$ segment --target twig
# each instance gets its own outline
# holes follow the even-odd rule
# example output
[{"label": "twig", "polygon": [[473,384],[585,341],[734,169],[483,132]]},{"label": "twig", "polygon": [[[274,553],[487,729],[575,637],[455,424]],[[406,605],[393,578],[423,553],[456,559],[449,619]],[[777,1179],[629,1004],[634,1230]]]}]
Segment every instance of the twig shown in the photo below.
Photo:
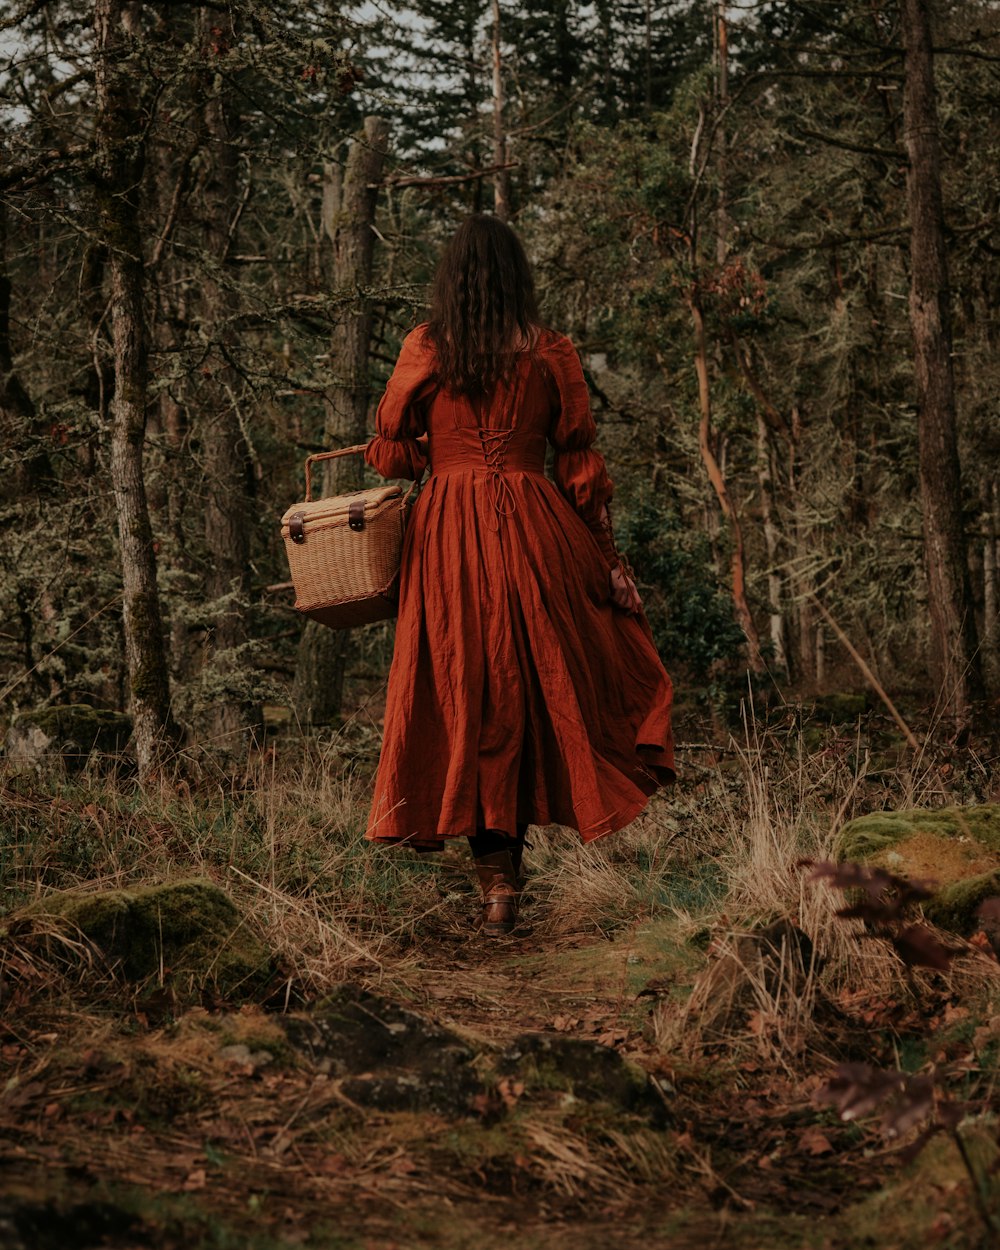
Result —
[{"label": "twig", "polygon": [[498,172],[519,167],[520,163],[516,161],[498,164],[464,174],[419,177],[421,176],[410,176],[398,178],[388,178],[377,184],[370,184],[370,190],[383,186],[394,188],[412,186],[434,187],[463,182],[489,176]]},{"label": "twig", "polygon": [[75,630],[39,659],[37,663],[9,683],[0,692],[0,701],[4,700],[14,689],[29,677],[46,661],[107,610],[121,600],[121,594],[116,594],[113,598],[95,612]]}]

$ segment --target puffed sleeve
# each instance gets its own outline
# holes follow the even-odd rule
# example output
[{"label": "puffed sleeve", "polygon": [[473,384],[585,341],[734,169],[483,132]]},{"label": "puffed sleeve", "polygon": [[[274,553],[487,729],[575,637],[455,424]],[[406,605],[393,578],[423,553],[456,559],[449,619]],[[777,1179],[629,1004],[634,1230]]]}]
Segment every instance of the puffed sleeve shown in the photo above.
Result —
[{"label": "puffed sleeve", "polygon": [[426,404],[435,388],[433,353],[424,340],[423,326],[419,326],[404,339],[400,353],[376,412],[376,434],[367,445],[364,459],[383,477],[419,478],[427,466],[426,440],[417,441],[426,431]]},{"label": "puffed sleeve", "polygon": [[597,428],[590,407],[589,393],[576,349],[567,337],[558,335],[545,353],[554,386],[556,404],[549,430],[549,438],[555,450],[554,473],[557,486],[591,530],[610,568],[618,567],[619,556],[615,546],[607,507],[613,496],[613,484],[608,474],[603,456],[593,448]]}]

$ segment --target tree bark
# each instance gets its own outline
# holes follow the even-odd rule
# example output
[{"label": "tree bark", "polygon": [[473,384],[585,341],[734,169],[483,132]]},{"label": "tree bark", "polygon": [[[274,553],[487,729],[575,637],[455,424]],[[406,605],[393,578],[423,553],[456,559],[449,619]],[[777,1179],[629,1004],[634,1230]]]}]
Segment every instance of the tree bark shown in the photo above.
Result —
[{"label": "tree bark", "polygon": [[982,692],[962,510],[961,478],[957,443],[949,285],[940,170],[940,149],[928,0],[900,0],[905,63],[904,108],[905,140],[909,159],[907,188],[910,222],[910,312],[918,418],[919,464],[925,562],[932,638],[932,671],[942,712],[958,732],[969,725],[973,703]]},{"label": "tree bark", "polygon": [[758,411],[757,418],[758,448],[757,469],[767,564],[767,577],[769,608],[769,634],[772,650],[774,671],[787,678],[790,674],[785,621],[782,609],[783,591],[782,578],[778,570],[780,555],[780,536],[775,519],[774,478],[774,462],[769,429],[763,415]]},{"label": "tree bark", "polygon": [[[728,139],[724,118],[719,123],[715,134],[716,172],[718,182],[716,259],[720,266],[726,263],[729,250],[729,220],[727,190],[728,172]],[[719,2],[715,14],[715,32],[717,71],[716,104],[720,115],[724,115],[729,106],[728,63],[728,30],[725,4]]]},{"label": "tree bark", "polygon": [[[388,122],[374,116],[365,118],[363,132],[353,141],[347,158],[340,198],[332,223],[327,223],[334,247],[334,281],[337,292],[354,294],[357,311],[345,314],[332,333],[331,358],[336,375],[327,407],[326,443],[336,449],[365,441],[370,397],[369,354],[373,320],[372,303],[363,290],[371,283],[377,189],[388,142]],[[307,621],[300,641],[292,699],[300,724],[307,726],[329,723],[340,714],[351,638],[348,631],[334,631]],[[322,494],[327,497],[361,488],[363,464],[360,457],[342,457],[323,463]],[[334,196],[331,186],[324,200],[332,209]]]},{"label": "tree bark", "polygon": [[1000,618],[1000,583],[1000,489],[996,478],[992,478],[985,486],[984,509],[985,533],[983,551],[983,630],[982,641],[984,661],[984,674],[990,693],[995,693],[1000,685]]},{"label": "tree bark", "polygon": [[126,62],[134,9],[119,0],[94,0],[96,116],[95,121],[95,165],[99,231],[108,249],[115,390],[111,400],[111,472],[122,567],[124,641],[134,738],[140,782],[146,785],[156,777],[171,733],[168,680],[157,589],[155,560],[143,471],[143,450],[146,424],[148,339],[144,301],[144,270],[140,221],[139,188],[145,157],[142,120],[136,107],[134,70]]},{"label": "tree bark", "polygon": [[493,140],[493,163],[498,167],[494,177],[494,211],[496,216],[506,223],[511,218],[511,185],[509,171],[504,167],[507,162],[507,146],[503,114],[504,104],[502,70],[501,29],[501,18],[499,0],[492,0],[492,67]]},{"label": "tree bark", "polygon": [[[241,754],[251,737],[261,731],[261,709],[230,687],[247,661],[240,653],[249,638],[244,617],[250,585],[250,491],[253,480],[247,443],[241,425],[238,406],[239,378],[226,356],[232,335],[229,323],[239,308],[230,261],[240,211],[239,164],[224,74],[212,70],[213,44],[234,42],[231,20],[214,10],[202,9],[199,35],[206,66],[203,124],[206,173],[201,190],[206,265],[201,283],[202,322],[211,347],[202,367],[198,401],[198,420],[206,483],[204,522],[208,561],[205,580],[206,595],[217,607],[204,658],[222,684],[223,692],[208,712],[206,729],[214,746],[231,753]],[[220,22],[228,24],[220,36]]]}]

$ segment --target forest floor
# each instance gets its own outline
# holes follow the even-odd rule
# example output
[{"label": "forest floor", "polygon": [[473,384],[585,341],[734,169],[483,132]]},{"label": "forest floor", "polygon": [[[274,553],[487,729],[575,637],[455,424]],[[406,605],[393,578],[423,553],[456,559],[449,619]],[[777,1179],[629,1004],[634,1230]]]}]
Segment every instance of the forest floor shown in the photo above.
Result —
[{"label": "forest floor", "polygon": [[[0,931],[0,1249],[109,1247],[390,1250],[394,1247],[746,1247],[973,1247],[995,1245],[1000,1202],[995,1086],[1000,1029],[997,959],[982,935],[946,935],[956,954],[948,969],[907,969],[885,943],[832,916],[841,900],[795,865],[804,856],[824,858],[845,820],[872,810],[996,803],[997,781],[983,754],[908,762],[860,748],[861,730],[826,726],[811,740],[766,738],[690,753],[683,780],[624,835],[583,849],[566,833],[535,834],[521,925],[509,938],[487,941],[470,926],[476,895],[463,847],[432,858],[374,852],[360,844],[366,748],[324,753],[284,782],[279,750],[227,791],[208,785],[142,798],[124,781],[97,772],[5,775],[3,871],[11,907]],[[143,977],[36,906],[54,894],[96,896],[184,878],[215,882],[234,898],[251,936],[273,955],[267,982],[220,989],[209,976],[178,976],[166,960]],[[925,1079],[928,1101],[895,1141],[871,1113],[843,1122],[821,1092],[843,1063]],[[939,1128],[918,1155],[913,1140],[926,1125]]]}]

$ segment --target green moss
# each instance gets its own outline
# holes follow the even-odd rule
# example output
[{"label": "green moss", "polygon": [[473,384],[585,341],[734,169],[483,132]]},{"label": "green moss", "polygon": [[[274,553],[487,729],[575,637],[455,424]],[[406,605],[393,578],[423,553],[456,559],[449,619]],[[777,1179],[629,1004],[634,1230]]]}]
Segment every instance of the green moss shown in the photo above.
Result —
[{"label": "green moss", "polygon": [[1000,852],[1000,804],[984,804],[977,806],[944,808],[933,810],[919,809],[874,813],[855,819],[842,827],[835,844],[835,855],[842,860],[864,860],[920,831],[947,838],[970,837],[991,850]]},{"label": "green moss", "polygon": [[[874,813],[851,821],[842,828],[835,842],[835,855],[840,860],[867,861],[919,834],[946,842],[961,839],[967,844],[972,841],[991,852],[1000,853],[1000,804],[984,804],[976,806]],[[1000,869],[993,869],[942,885],[924,905],[924,912],[929,920],[947,930],[967,935],[977,926],[976,912],[981,902],[986,898],[1000,893]]]},{"label": "green moss", "polygon": [[986,898],[1000,894],[1000,870],[982,874],[942,887],[924,906],[925,915],[935,924],[950,931],[967,933],[975,926],[977,909]]},{"label": "green moss", "polygon": [[209,880],[192,879],[134,889],[90,893],[68,892],[48,895],[11,919],[11,925],[36,922],[43,917],[55,920],[89,938],[129,979],[140,981],[159,976],[176,988],[213,986],[226,995],[254,993],[268,980],[273,969],[268,951],[247,929],[231,898]]}]

